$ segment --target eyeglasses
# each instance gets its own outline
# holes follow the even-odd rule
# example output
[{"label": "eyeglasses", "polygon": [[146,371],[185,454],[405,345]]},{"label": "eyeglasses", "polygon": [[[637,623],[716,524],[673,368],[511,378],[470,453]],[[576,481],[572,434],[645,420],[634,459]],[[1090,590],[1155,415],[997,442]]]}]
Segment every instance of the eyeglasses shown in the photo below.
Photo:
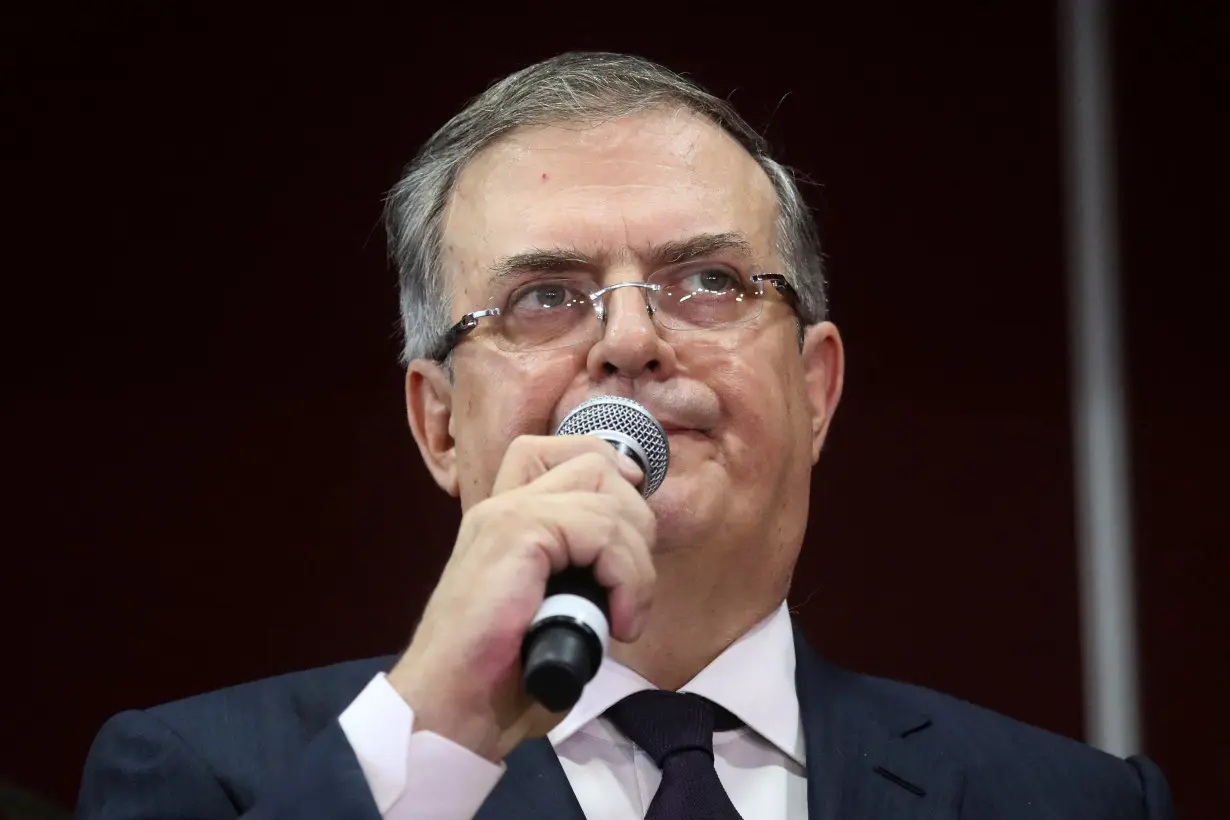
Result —
[{"label": "eyeglasses", "polygon": [[686,263],[657,271],[644,282],[623,282],[600,288],[591,280],[563,277],[548,277],[521,284],[506,295],[493,297],[488,308],[466,314],[443,335],[430,354],[433,360],[442,363],[459,343],[485,319],[492,319],[493,341],[498,348],[508,352],[544,351],[597,342],[603,335],[607,316],[605,296],[620,288],[638,288],[644,293],[647,312],[659,326],[674,331],[714,330],[747,324],[760,315],[768,283],[801,318],[800,297],[784,276],[777,274],[756,274],[745,279],[738,270],[728,264],[707,261]]}]

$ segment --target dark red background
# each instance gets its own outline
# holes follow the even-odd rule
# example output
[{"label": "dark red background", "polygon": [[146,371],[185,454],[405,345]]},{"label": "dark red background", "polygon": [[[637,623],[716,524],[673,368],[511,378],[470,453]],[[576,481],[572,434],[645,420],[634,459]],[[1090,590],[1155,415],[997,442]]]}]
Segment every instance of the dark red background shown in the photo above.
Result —
[{"label": "dark red background", "polygon": [[[1064,273],[1063,200],[1055,13],[1048,3],[844,4],[812,12],[762,7],[738,17],[670,7],[318,16],[182,7],[9,19],[4,57],[9,247],[4,275],[3,530],[4,716],[0,722],[0,775],[71,805],[89,739],[109,714],[273,673],[400,649],[447,552],[459,514],[427,478],[404,424],[395,337],[395,279],[384,263],[380,197],[424,138],[492,79],[559,50],[593,48],[638,52],[693,74],[765,128],[784,159],[806,172],[828,252],[834,312],[850,351],[847,392],[814,485],[814,514],[793,596],[811,638],[838,663],[943,689],[1073,737],[1082,733]],[[1146,749],[1166,770],[1185,818],[1214,817],[1230,805],[1230,618],[1225,504],[1227,275],[1223,20],[1160,3],[1117,8],[1114,43],[1133,484]]]}]

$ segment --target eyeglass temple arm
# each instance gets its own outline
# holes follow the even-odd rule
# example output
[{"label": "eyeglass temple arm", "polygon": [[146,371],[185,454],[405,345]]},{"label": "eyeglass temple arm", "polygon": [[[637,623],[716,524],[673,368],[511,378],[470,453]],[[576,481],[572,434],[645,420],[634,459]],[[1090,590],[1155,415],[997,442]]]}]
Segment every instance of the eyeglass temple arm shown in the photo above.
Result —
[{"label": "eyeglass temple arm", "polygon": [[806,316],[798,293],[783,274],[758,274],[751,277],[753,282],[769,282],[786,301],[788,305],[805,324],[811,324],[810,318]]},{"label": "eyeglass temple arm", "polygon": [[429,354],[431,360],[442,363],[465,335],[474,329],[478,324],[478,320],[486,316],[498,316],[500,313],[499,309],[489,309],[464,314],[459,321],[447,330]]}]

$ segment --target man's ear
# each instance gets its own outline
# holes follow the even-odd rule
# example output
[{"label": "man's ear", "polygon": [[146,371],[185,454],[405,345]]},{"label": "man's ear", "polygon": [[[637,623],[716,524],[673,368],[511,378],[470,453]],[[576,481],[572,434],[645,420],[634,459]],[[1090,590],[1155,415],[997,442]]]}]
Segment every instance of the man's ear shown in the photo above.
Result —
[{"label": "man's ear", "polygon": [[806,390],[812,413],[812,464],[816,463],[842,393],[845,365],[843,344],[836,326],[830,322],[822,322],[807,328],[804,337],[802,355]]},{"label": "man's ear", "polygon": [[453,386],[444,368],[434,362],[424,359],[415,359],[408,367],[405,384],[407,416],[412,432],[425,463],[438,485],[452,496],[457,497],[459,492],[456,464],[456,450],[451,428],[452,414]]}]

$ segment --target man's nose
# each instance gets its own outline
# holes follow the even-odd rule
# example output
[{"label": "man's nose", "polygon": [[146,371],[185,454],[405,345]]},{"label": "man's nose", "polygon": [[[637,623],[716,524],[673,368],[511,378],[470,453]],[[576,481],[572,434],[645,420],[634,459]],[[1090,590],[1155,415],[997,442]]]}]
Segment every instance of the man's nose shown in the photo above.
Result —
[{"label": "man's nose", "polygon": [[614,375],[633,380],[647,372],[664,379],[673,369],[675,361],[673,349],[663,339],[648,309],[647,291],[637,287],[621,287],[609,291],[605,296],[605,326],[603,335],[590,351],[587,364],[594,381]]}]

